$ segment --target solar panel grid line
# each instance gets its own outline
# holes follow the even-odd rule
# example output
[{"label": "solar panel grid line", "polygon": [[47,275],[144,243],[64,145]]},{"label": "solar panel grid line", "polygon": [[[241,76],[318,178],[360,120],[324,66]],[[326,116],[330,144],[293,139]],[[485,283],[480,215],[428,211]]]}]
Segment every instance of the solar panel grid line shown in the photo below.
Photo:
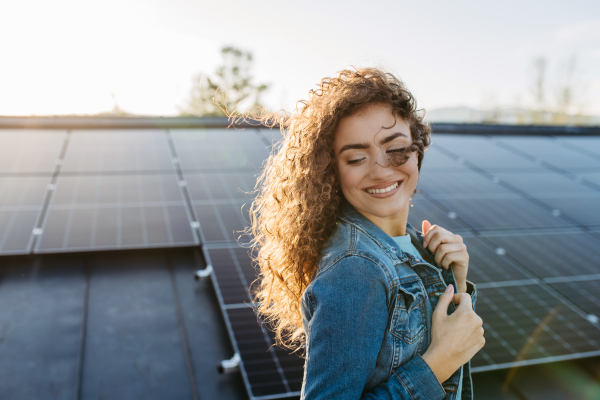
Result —
[{"label": "solar panel grid line", "polygon": [[587,274],[589,275],[584,275],[565,277],[544,278],[543,281],[546,283],[558,283],[575,282],[591,280],[600,279],[600,274]]},{"label": "solar panel grid line", "polygon": [[[146,246],[148,245],[148,241],[147,228],[145,215],[146,214],[140,211],[140,221],[142,229],[142,243],[145,247]],[[138,195],[141,199],[145,198],[144,195],[143,188],[140,176],[137,176],[138,184]],[[171,242],[172,240],[172,234],[171,236]]]},{"label": "solar panel grid line", "polygon": [[253,302],[250,302],[246,303],[226,304],[224,306],[225,309],[231,309],[250,308],[254,308],[258,307],[258,303]]},{"label": "solar panel grid line", "polygon": [[[214,214],[221,230],[221,232],[224,238],[228,238],[229,237],[226,226],[219,211],[215,206],[215,204],[211,204],[212,207],[214,211]],[[205,191],[212,199],[212,188],[207,184],[205,179],[201,175],[201,181]],[[202,225],[200,227],[202,230]]]},{"label": "solar panel grid line", "polygon": [[[179,185],[186,203],[186,208],[195,237],[202,243],[206,242],[203,232],[201,228],[200,219],[196,212],[185,174],[181,166],[181,163],[177,162],[176,165],[176,169],[181,182],[185,182],[185,185]],[[170,151],[174,159],[180,160],[170,129],[165,130]]]},{"label": "solar panel grid line", "polygon": [[28,253],[33,253],[39,245],[41,236],[43,232],[45,222],[52,199],[55,193],[58,177],[61,171],[62,161],[66,156],[72,132],[71,130],[67,130],[63,142],[59,156],[57,160],[52,178],[47,190],[43,203],[43,205],[37,218],[28,249]]},{"label": "solar panel grid line", "polygon": [[[543,234],[547,235],[564,234],[570,234],[587,233],[588,231],[585,227],[577,226],[561,226],[563,227],[540,228],[526,228],[512,229],[490,230],[475,233],[477,237],[483,237],[492,238],[498,236],[530,236]],[[594,233],[590,229],[589,233]]]},{"label": "solar panel grid line", "polygon": [[596,153],[587,149],[561,139],[557,137],[554,137],[558,144],[569,149],[584,155],[600,160],[600,152]]},{"label": "solar panel grid line", "polygon": [[472,373],[476,373],[504,369],[522,367],[541,364],[558,362],[600,356],[600,351],[591,351],[589,352],[584,352],[571,355],[553,356],[545,358],[541,358],[528,360],[522,360],[514,362],[501,363],[485,366],[477,366],[471,368]]},{"label": "solar panel grid line", "polygon": [[476,287],[479,289],[495,288],[515,286],[534,284],[539,284],[542,280],[535,278],[530,279],[516,280],[496,282],[491,281],[491,282],[476,283]]}]

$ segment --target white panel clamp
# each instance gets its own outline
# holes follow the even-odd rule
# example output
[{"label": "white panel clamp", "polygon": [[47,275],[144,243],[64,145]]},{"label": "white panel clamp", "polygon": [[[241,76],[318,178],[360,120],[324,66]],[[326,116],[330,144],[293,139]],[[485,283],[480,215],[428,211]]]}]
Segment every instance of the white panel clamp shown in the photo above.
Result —
[{"label": "white panel clamp", "polygon": [[222,360],[217,366],[219,373],[223,374],[227,374],[237,372],[239,371],[239,365],[241,360],[240,357],[239,353],[235,353],[233,357],[231,359],[227,360]]},{"label": "white panel clamp", "polygon": [[208,264],[205,269],[199,270],[196,271],[194,275],[195,280],[200,280],[208,278],[211,274],[213,270],[212,264]]}]

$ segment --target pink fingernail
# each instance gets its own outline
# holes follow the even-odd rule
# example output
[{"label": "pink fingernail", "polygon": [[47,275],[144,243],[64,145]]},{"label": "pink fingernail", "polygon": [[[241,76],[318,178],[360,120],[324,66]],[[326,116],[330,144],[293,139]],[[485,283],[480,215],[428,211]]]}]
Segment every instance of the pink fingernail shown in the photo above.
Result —
[{"label": "pink fingernail", "polygon": [[445,292],[448,293],[453,292],[453,286],[454,285],[450,284],[446,287]]}]

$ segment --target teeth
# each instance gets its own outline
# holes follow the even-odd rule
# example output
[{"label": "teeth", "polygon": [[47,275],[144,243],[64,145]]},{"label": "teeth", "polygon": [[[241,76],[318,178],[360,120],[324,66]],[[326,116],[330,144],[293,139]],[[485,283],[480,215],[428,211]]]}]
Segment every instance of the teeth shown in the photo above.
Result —
[{"label": "teeth", "polygon": [[394,189],[398,186],[398,182],[397,182],[386,188],[380,189],[366,189],[367,192],[371,194],[387,193],[388,192]]}]

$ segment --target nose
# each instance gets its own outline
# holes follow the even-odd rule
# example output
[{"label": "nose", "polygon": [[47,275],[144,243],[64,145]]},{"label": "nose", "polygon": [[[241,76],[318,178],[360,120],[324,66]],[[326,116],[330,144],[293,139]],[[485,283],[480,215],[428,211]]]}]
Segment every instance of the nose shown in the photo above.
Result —
[{"label": "nose", "polygon": [[371,166],[369,176],[371,180],[376,181],[385,181],[394,174],[393,169],[390,164],[387,155],[383,151]]}]

